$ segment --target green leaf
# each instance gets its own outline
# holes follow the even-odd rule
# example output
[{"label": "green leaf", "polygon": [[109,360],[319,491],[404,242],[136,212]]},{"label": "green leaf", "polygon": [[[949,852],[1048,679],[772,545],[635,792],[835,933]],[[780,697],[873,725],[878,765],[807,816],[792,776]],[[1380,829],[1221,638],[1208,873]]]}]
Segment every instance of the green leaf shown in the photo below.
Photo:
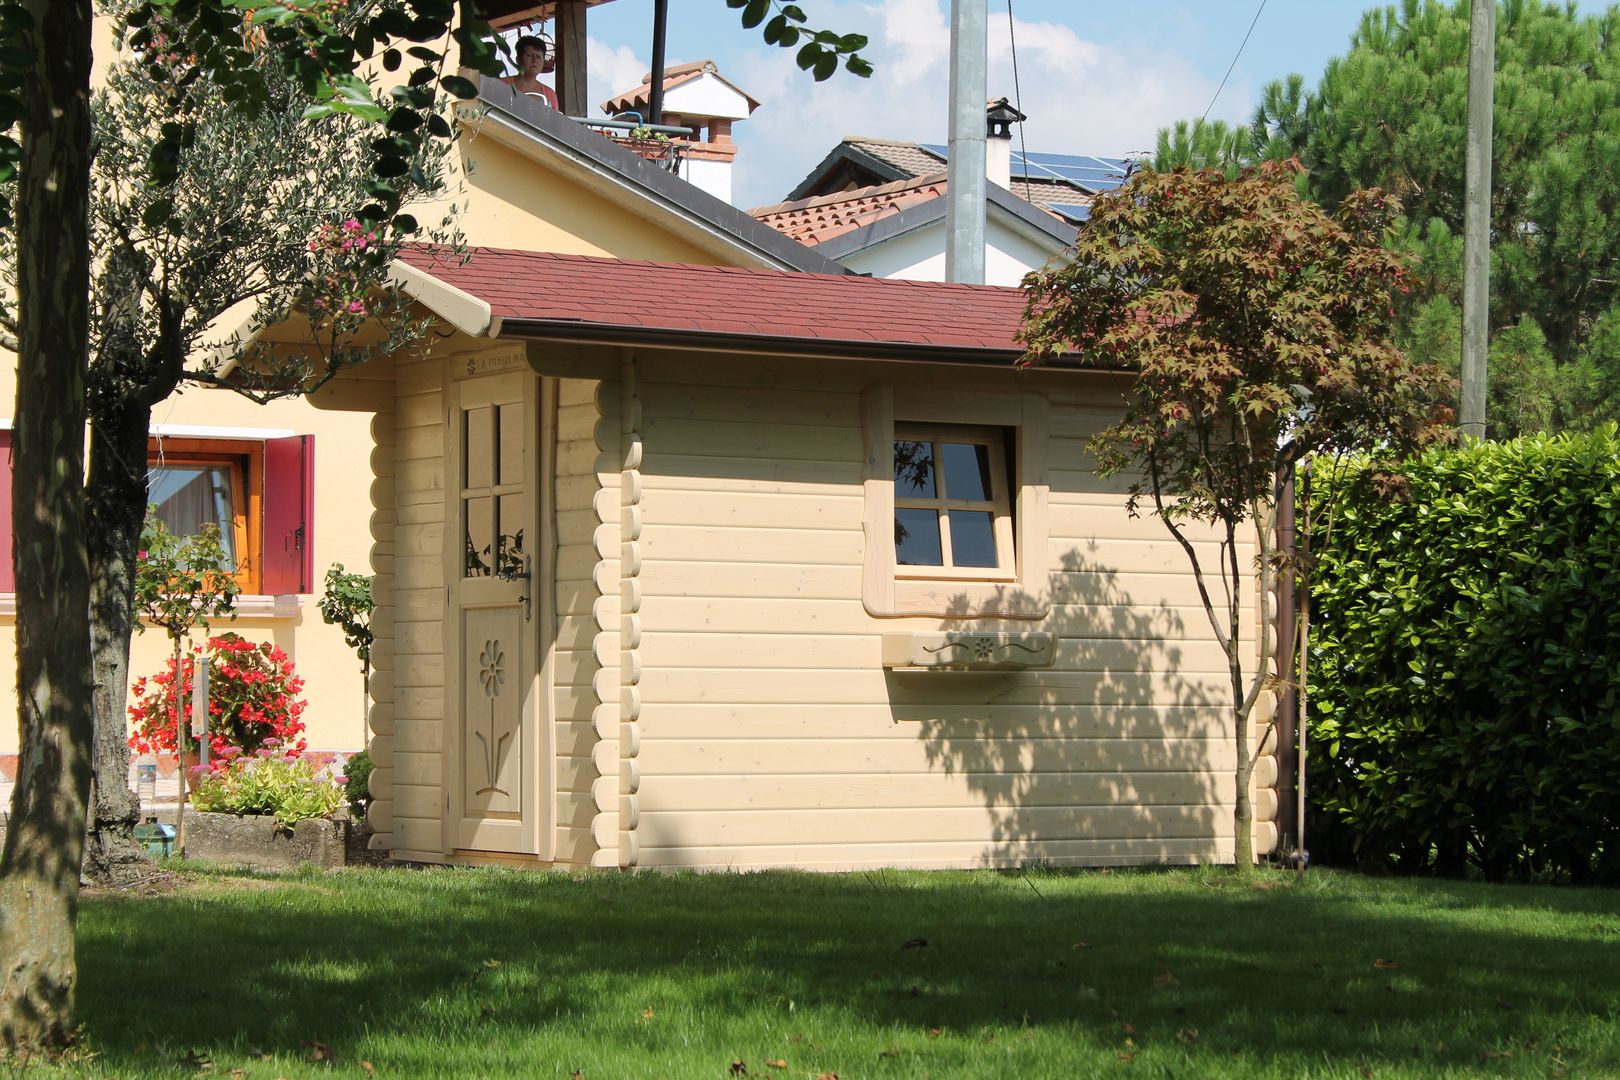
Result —
[{"label": "green leaf", "polygon": [[394,48],[390,48],[384,51],[382,58],[382,63],[385,70],[389,72],[393,72],[398,70],[402,63],[403,57],[400,51]]},{"label": "green leaf", "polygon": [[824,81],[832,76],[838,70],[838,57],[836,53],[824,51],[817,59],[814,66],[813,74],[816,81]]},{"label": "green leaf", "polygon": [[824,51],[821,45],[812,40],[801,48],[796,55],[796,62],[801,69],[810,70],[816,65]]},{"label": "green leaf", "polygon": [[156,231],[166,226],[174,210],[174,202],[170,199],[159,199],[149,204],[142,212],[141,219],[143,226],[149,230]]},{"label": "green leaf", "polygon": [[759,26],[766,19],[770,9],[769,0],[748,0],[741,16],[741,24],[746,29],[752,29]]},{"label": "green leaf", "polygon": [[406,234],[415,233],[419,228],[416,218],[409,214],[400,214],[395,216],[391,224],[394,231]]},{"label": "green leaf", "polygon": [[444,89],[456,97],[463,100],[469,100],[477,97],[477,88],[472,82],[465,78],[457,75],[447,75],[440,81]]}]

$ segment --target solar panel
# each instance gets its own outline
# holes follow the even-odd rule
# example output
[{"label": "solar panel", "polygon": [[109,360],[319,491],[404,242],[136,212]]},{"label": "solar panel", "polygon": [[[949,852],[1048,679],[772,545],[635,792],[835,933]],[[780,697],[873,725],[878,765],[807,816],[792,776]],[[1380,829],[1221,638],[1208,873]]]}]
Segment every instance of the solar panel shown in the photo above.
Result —
[{"label": "solar panel", "polygon": [[[1091,193],[1110,191],[1122,185],[1130,163],[1128,159],[1035,152],[1025,154],[1014,147],[1011,152],[1010,174],[1017,179],[1056,181],[1069,184]],[[923,150],[948,160],[948,144],[919,144]]]},{"label": "solar panel", "polygon": [[1080,204],[1055,204],[1049,204],[1049,209],[1077,223],[1088,220],[1091,210],[1090,205]]}]

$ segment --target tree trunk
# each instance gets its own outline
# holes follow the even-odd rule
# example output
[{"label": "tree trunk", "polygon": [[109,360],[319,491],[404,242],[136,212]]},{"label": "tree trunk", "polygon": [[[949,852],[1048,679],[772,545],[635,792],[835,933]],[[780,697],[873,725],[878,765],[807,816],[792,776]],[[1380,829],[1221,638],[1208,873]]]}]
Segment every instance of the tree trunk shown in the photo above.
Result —
[{"label": "tree trunk", "polygon": [[[1236,793],[1234,808],[1234,864],[1238,871],[1247,872],[1254,864],[1253,831],[1253,808],[1249,793],[1252,771],[1250,749],[1250,719],[1248,711],[1242,707],[1243,691],[1241,669],[1234,658],[1232,665],[1234,694],[1238,703],[1234,708],[1235,736],[1237,746]],[[1235,652],[1241,646],[1234,627],[1234,632],[1228,647]]]},{"label": "tree trunk", "polygon": [[13,484],[20,759],[0,873],[0,1041],[13,1050],[47,1049],[70,1041],[76,973],[75,932],[94,733],[90,671],[89,584],[83,493],[89,273],[88,232],[90,5],[84,0],[25,0],[31,24],[20,36],[31,57],[23,82],[22,152],[17,193],[19,349]]},{"label": "tree trunk", "polygon": [[138,799],[128,786],[127,693],[131,636],[135,629],[134,586],[140,536],[146,507],[147,435],[151,409],[137,404],[96,408],[100,395],[94,395],[86,511],[89,522],[88,551],[91,573],[92,640],[96,727],[94,802],[85,858],[85,876],[100,883],[124,884],[148,874],[151,865],[132,833],[140,811]]}]

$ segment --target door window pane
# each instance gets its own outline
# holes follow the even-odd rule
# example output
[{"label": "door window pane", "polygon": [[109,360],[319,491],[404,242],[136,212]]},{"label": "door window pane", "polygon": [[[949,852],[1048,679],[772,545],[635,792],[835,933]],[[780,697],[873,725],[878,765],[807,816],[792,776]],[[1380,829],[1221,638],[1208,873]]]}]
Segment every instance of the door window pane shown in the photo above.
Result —
[{"label": "door window pane", "polygon": [[894,444],[894,467],[895,493],[897,497],[934,498],[936,490],[933,445],[930,441],[896,440]]},{"label": "door window pane", "polygon": [[948,513],[950,522],[953,565],[964,567],[994,567],[998,565],[993,525],[993,516],[990,512],[951,510]]},{"label": "door window pane", "polygon": [[488,577],[494,572],[492,500],[486,496],[465,500],[465,544],[464,577]]},{"label": "door window pane", "polygon": [[943,562],[938,512],[931,509],[898,508],[895,515],[896,562],[901,565],[941,566]]},{"label": "door window pane", "polygon": [[498,496],[499,537],[496,572],[504,574],[521,573],[524,569],[525,544],[523,514],[524,494]]},{"label": "door window pane", "polygon": [[990,451],[987,445],[960,443],[942,443],[940,451],[946,496],[951,499],[985,502],[992,500],[994,491],[990,474]]},{"label": "door window pane", "polygon": [[519,484],[523,481],[525,445],[522,402],[499,405],[498,418],[499,446],[498,483],[502,485]]},{"label": "door window pane", "polygon": [[464,473],[462,487],[467,488],[478,488],[490,486],[494,479],[494,437],[492,411],[488,406],[466,410],[464,414]]}]

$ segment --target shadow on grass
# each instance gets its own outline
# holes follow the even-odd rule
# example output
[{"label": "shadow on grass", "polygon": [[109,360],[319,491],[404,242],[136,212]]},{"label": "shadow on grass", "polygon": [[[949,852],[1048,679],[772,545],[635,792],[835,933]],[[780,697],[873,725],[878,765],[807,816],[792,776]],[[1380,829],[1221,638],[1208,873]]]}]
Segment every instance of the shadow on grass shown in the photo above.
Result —
[{"label": "shadow on grass", "polygon": [[[1214,872],[931,874],[633,876],[389,870],[267,880],[217,875],[170,897],[93,901],[82,917],[80,1015],[109,1072],[124,1073],[196,1048],[216,1058],[264,1051],[297,1057],[302,1042],[315,1040],[399,1074],[502,1072],[498,1048],[595,1053],[609,1047],[670,1065],[657,1075],[699,1075],[679,1062],[720,1060],[751,1038],[795,1033],[853,1058],[839,1073],[865,1076],[886,1046],[915,1047],[935,1075],[968,1075],[985,1040],[1047,1039],[1077,1064],[1152,1052],[1199,1075],[1335,1075],[1364,1061],[1542,1075],[1558,1061],[1580,1076],[1620,1068],[1620,898],[1611,893],[1372,881],[1334,874],[1252,890]],[[624,1075],[609,1064],[586,1076]]]}]

